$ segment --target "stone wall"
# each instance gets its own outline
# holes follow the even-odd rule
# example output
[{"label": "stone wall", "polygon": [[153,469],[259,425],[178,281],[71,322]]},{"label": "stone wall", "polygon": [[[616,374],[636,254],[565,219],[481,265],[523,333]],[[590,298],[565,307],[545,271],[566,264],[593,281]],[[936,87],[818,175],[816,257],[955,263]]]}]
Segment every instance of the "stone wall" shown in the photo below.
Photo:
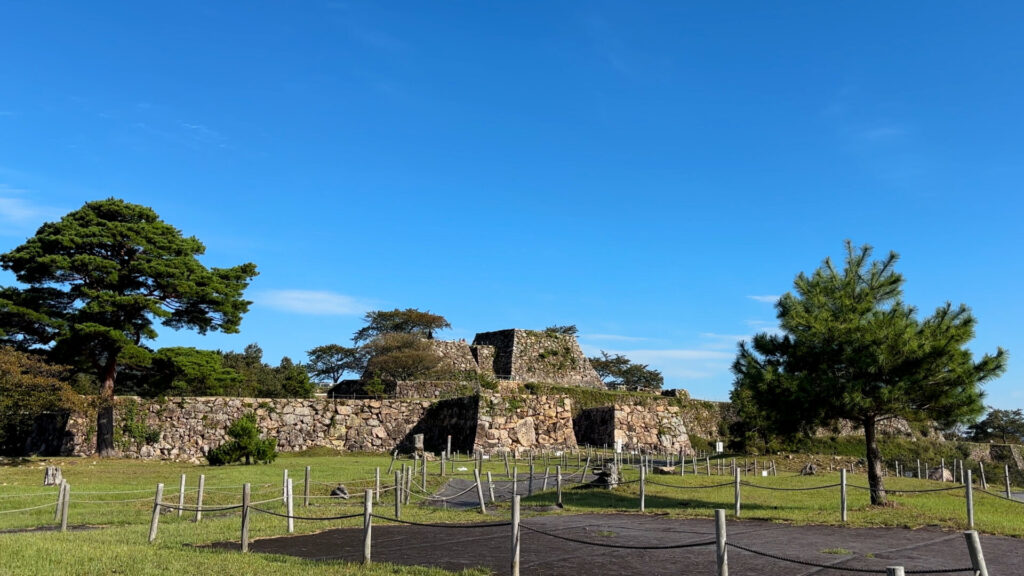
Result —
[{"label": "stone wall", "polygon": [[432,372],[443,374],[466,372],[474,373],[478,371],[477,361],[468,343],[464,341],[427,340],[433,351],[440,358],[440,362]]},{"label": "stone wall", "polygon": [[[411,445],[411,432],[417,425],[442,429],[475,429],[475,413],[467,416],[464,410],[461,422],[450,413],[445,414],[430,410],[439,403],[425,400],[372,399],[358,400],[298,399],[249,399],[210,397],[173,398],[160,402],[121,397],[114,417],[119,427],[124,421],[126,403],[132,402],[138,404],[137,415],[146,425],[159,431],[159,441],[146,445],[123,436],[117,444],[123,456],[200,462],[208,450],[226,441],[226,431],[232,422],[248,412],[256,412],[258,426],[266,438],[277,438],[280,451],[297,451],[319,446],[354,452],[386,452]],[[85,456],[95,454],[94,415],[76,415],[70,419],[64,450],[66,455]],[[431,422],[426,416],[438,417],[439,421]]]},{"label": "stone wall", "polygon": [[676,403],[666,400],[655,400],[641,403],[617,403],[614,408],[614,440],[621,443],[624,450],[634,450],[677,453],[681,451],[692,454],[692,448],[689,438],[682,408]]},{"label": "stone wall", "polygon": [[577,446],[573,427],[571,398],[560,396],[502,395],[484,391],[480,397],[476,435],[475,448],[486,453],[510,451],[520,453],[532,450],[553,449],[571,449]]},{"label": "stone wall", "polygon": [[548,382],[565,385],[604,388],[603,384],[579,346],[574,335],[550,332],[513,329],[476,334],[474,345],[493,346],[495,350],[494,367],[495,374],[521,382]]}]

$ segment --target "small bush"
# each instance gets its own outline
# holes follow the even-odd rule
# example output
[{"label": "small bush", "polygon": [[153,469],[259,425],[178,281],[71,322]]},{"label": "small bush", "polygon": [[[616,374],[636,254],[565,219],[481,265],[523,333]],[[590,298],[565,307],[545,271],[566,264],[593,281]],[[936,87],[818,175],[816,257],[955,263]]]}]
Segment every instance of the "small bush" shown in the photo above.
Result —
[{"label": "small bush", "polygon": [[238,419],[228,428],[227,433],[231,441],[209,451],[206,457],[211,465],[223,465],[243,461],[247,466],[253,462],[260,463],[269,463],[275,460],[277,456],[276,447],[276,439],[261,439],[256,424],[256,415],[250,412]]}]

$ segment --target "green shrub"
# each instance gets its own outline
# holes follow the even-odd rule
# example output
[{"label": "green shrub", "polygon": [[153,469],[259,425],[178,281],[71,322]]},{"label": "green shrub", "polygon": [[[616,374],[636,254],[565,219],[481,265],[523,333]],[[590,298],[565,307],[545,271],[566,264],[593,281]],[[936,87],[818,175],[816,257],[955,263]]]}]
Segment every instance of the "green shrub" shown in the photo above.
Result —
[{"label": "green shrub", "polygon": [[223,465],[238,462],[244,459],[244,464],[249,465],[254,461],[258,463],[269,463],[277,458],[276,439],[261,439],[256,424],[256,415],[251,412],[234,421],[227,431],[230,441],[208,452],[206,458],[211,465]]}]

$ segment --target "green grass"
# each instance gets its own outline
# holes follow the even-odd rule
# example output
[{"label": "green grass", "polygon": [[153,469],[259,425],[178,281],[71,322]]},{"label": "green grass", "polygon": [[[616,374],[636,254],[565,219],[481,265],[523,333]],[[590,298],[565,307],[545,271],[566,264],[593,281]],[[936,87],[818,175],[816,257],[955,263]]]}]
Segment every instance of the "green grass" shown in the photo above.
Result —
[{"label": "green grass", "polygon": [[[346,501],[325,498],[332,487],[342,482],[355,497],[371,486],[375,467],[381,467],[384,487],[394,482],[385,473],[391,458],[377,455],[330,456],[301,454],[283,456],[271,465],[212,467],[179,463],[132,460],[76,459],[31,460],[21,466],[0,466],[0,530],[15,530],[54,525],[52,506],[32,512],[5,514],[1,512],[56,501],[56,488],[41,487],[44,466],[59,465],[72,488],[68,523],[74,528],[97,525],[100,529],[60,532],[25,532],[0,534],[0,574],[182,574],[209,573],[297,575],[438,575],[451,573],[435,569],[381,564],[366,568],[345,562],[314,562],[289,557],[194,548],[211,542],[238,541],[240,528],[239,512],[205,513],[201,524],[193,523],[194,513],[186,513],[180,518],[174,513],[161,515],[157,541],[150,545],[147,540],[156,483],[165,483],[164,503],[176,504],[180,475],[187,474],[186,505],[194,505],[199,474],[206,475],[205,507],[240,503],[242,483],[252,483],[253,501],[279,497],[283,470],[287,468],[295,486],[297,516],[336,516],[363,512],[362,499]],[[479,522],[479,512],[444,510],[431,507],[404,506],[402,519],[435,522]],[[252,540],[286,534],[285,519],[253,513],[250,531]],[[349,520],[324,522],[296,521],[296,533],[317,532],[328,528],[361,526],[361,517]],[[311,507],[300,507],[304,466],[312,468]],[[385,493],[376,511],[384,516],[394,514],[390,493]],[[433,464],[428,484],[432,490],[441,484]],[[280,501],[260,505],[279,512],[285,511]],[[114,494],[87,494],[87,492],[142,490],[136,493]],[[490,573],[483,569],[465,572],[473,575]],[[139,499],[135,502],[110,502]]]},{"label": "green grass", "polygon": [[[448,574],[440,570],[386,565],[367,568],[340,562],[313,562],[288,557],[194,548],[212,542],[239,541],[239,513],[207,513],[198,525],[192,513],[162,515],[156,543],[146,542],[156,483],[165,483],[165,503],[176,503],[180,474],[187,474],[186,505],[194,505],[199,473],[206,476],[205,506],[237,504],[241,499],[241,483],[252,483],[254,502],[279,496],[283,469],[288,469],[296,487],[296,498],[300,506],[304,466],[312,466],[312,506],[295,508],[298,515],[333,516],[362,512],[361,489],[371,486],[375,468],[380,467],[385,488],[393,483],[394,475],[386,473],[391,458],[379,455],[338,455],[325,451],[284,455],[271,465],[214,467],[136,460],[66,459],[29,460],[18,465],[0,466],[0,531],[54,525],[52,506],[29,512],[6,514],[2,511],[54,503],[57,489],[41,487],[44,466],[59,465],[72,488],[69,522],[73,527],[97,526],[102,528],[67,532],[25,532],[0,534],[0,574],[158,574],[211,573],[297,575],[344,574]],[[851,487],[868,485],[865,475],[849,475],[849,526],[937,527],[953,530],[966,529],[965,497],[962,491],[890,496],[891,507],[871,507],[867,491]],[[650,513],[680,518],[711,518],[715,508],[725,508],[731,517],[733,505],[732,475],[695,475],[688,470],[686,476],[650,475],[645,509]],[[742,486],[742,518],[801,524],[840,525],[839,488],[808,491],[777,491]],[[535,495],[524,499],[523,515],[624,512],[638,512],[639,485],[626,483],[613,491],[564,487],[562,511],[553,511],[555,481],[552,473],[547,492],[540,492],[543,480],[535,480]],[[1015,504],[975,491],[976,528],[986,533],[1024,537],[1024,504]],[[784,488],[813,487],[839,483],[838,472],[803,478],[780,468],[779,477],[744,476],[742,480],[758,486]],[[474,522],[483,519],[477,510],[459,511],[418,505],[403,506],[402,519],[425,522]],[[285,519],[254,513],[250,530],[253,540],[286,534]],[[296,533],[310,533],[330,528],[361,526],[361,518],[326,522],[296,521]],[[935,482],[890,477],[885,480],[887,489],[927,489],[943,486]],[[338,482],[346,485],[355,498],[345,503],[324,497]],[[485,461],[484,473],[491,471],[496,481],[505,480],[503,460],[498,458]],[[438,477],[439,462],[430,462],[427,490],[436,490],[447,478]],[[509,517],[509,504],[488,505],[489,521]],[[393,515],[393,496],[388,491],[374,510],[383,516]],[[457,462],[459,478],[472,479],[472,462]],[[557,462],[537,459],[535,469],[539,475]],[[627,466],[624,481],[637,480],[637,470]],[[574,457],[564,474],[568,476],[577,469]],[[281,512],[280,501],[262,505]],[[122,494],[86,494],[113,491],[140,490]],[[517,469],[525,475],[529,465],[520,461]],[[696,488],[724,483],[731,484],[714,488]],[[487,574],[484,569],[469,574]]]}]

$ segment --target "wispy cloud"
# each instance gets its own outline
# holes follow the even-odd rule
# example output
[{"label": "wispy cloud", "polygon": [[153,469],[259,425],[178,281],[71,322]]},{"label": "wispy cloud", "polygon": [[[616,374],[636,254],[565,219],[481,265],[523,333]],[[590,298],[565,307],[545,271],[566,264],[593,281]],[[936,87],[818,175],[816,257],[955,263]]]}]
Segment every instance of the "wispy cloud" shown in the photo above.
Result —
[{"label": "wispy cloud", "polygon": [[38,204],[28,198],[20,197],[27,193],[23,190],[13,189],[0,185],[0,224],[0,235],[9,236],[16,236],[33,230],[44,222],[58,219],[63,212],[55,208]]},{"label": "wispy cloud", "polygon": [[702,340],[702,348],[711,349],[734,349],[739,341],[751,339],[749,334],[729,334],[707,333],[701,333],[700,337]]},{"label": "wispy cloud", "polygon": [[353,297],[329,291],[301,290],[270,290],[253,295],[256,304],[270,308],[299,314],[323,316],[348,315],[360,315],[369,310],[370,305]]},{"label": "wispy cloud", "polygon": [[765,303],[770,303],[774,304],[780,297],[780,295],[748,295],[747,298],[760,302]]},{"label": "wispy cloud", "polygon": [[648,338],[611,334],[580,334],[579,337],[580,339],[608,341],[636,342],[649,340]]}]

